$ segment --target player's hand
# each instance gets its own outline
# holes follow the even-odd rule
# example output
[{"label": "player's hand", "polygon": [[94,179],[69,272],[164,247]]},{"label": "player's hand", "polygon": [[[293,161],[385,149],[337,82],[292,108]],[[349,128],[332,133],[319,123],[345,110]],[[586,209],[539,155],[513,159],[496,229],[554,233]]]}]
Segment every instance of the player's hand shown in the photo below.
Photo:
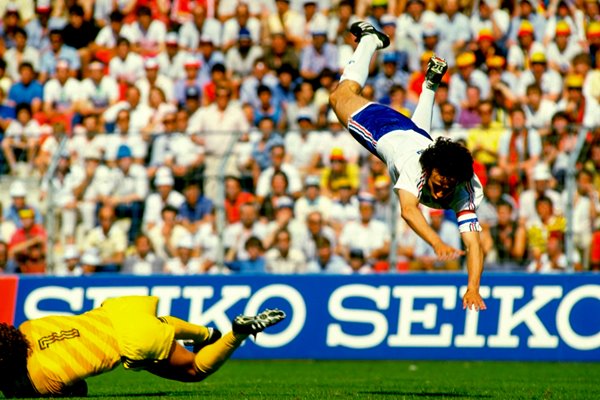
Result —
[{"label": "player's hand", "polygon": [[476,310],[476,311],[483,310],[487,308],[482,298],[477,290],[471,289],[467,289],[467,291],[463,297],[463,309]]},{"label": "player's hand", "polygon": [[452,260],[456,259],[465,254],[465,252],[448,245],[443,242],[441,242],[433,247],[435,252],[439,260],[443,261]]}]

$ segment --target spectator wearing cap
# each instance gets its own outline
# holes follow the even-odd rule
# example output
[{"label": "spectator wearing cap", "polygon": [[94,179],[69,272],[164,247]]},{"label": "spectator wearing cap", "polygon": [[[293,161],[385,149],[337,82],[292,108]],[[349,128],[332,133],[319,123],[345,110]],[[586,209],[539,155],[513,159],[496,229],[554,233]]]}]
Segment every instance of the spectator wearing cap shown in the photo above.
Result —
[{"label": "spectator wearing cap", "polygon": [[520,37],[522,33],[523,23],[525,20],[529,23],[531,33],[537,42],[541,42],[542,41],[546,31],[546,19],[544,15],[537,10],[537,3],[533,0],[519,0],[517,3],[514,11],[515,13],[511,21],[509,33],[509,44],[513,44],[516,42],[521,40]]},{"label": "spectator wearing cap", "polygon": [[105,190],[106,195],[100,198],[102,203],[114,207],[117,219],[129,218],[131,223],[128,235],[129,243],[133,243],[134,239],[140,231],[142,222],[144,201],[148,194],[148,180],[145,168],[138,164],[133,164],[133,155],[131,149],[126,145],[122,145],[117,149],[116,160],[116,166],[110,169],[110,187]]},{"label": "spectator wearing cap", "polygon": [[127,83],[132,84],[143,77],[144,71],[144,62],[142,57],[131,49],[131,43],[129,39],[121,36],[117,40],[115,54],[110,60],[109,65],[109,74],[121,84],[123,85]]},{"label": "spectator wearing cap", "polygon": [[163,273],[165,261],[157,256],[154,251],[150,238],[147,235],[141,234],[136,237],[134,244],[135,250],[133,254],[127,256],[124,262],[121,272],[126,274],[139,275],[144,276]]},{"label": "spectator wearing cap", "polygon": [[391,239],[390,233],[387,224],[373,218],[374,210],[374,197],[368,193],[361,193],[359,196],[359,209],[360,219],[347,222],[342,229],[340,236],[338,252],[349,262],[351,249],[361,249],[367,260],[372,264],[378,261],[386,260],[389,254]]},{"label": "spectator wearing cap", "polygon": [[269,34],[278,33],[284,33],[288,43],[293,43],[296,48],[300,49],[304,43],[304,38],[305,20],[300,14],[290,8],[290,0],[275,0],[276,12],[268,15],[266,22],[266,26]]},{"label": "spectator wearing cap", "polygon": [[287,193],[291,195],[295,198],[298,198],[302,187],[299,173],[296,167],[286,161],[286,151],[284,145],[276,145],[271,147],[271,166],[260,173],[256,187],[256,193],[259,203],[262,203],[267,196],[273,191],[272,182],[274,174],[277,172],[283,173],[287,181]]},{"label": "spectator wearing cap", "polygon": [[307,216],[313,211],[317,211],[320,212],[324,219],[328,220],[331,213],[332,203],[331,199],[321,194],[320,183],[320,178],[315,175],[310,175],[305,178],[303,196],[298,199],[294,207],[294,213],[297,219],[301,221],[305,221]]},{"label": "spectator wearing cap", "polygon": [[160,88],[163,92],[168,103],[172,103],[174,100],[174,88],[172,80],[159,72],[159,64],[155,58],[147,58],[144,62],[145,76],[136,82],[136,85],[140,91],[141,101],[142,104],[148,105],[150,89],[154,87]]},{"label": "spectator wearing cap", "polygon": [[199,46],[202,37],[210,38],[211,42],[216,46],[220,46],[221,33],[222,27],[219,21],[213,18],[207,17],[206,8],[203,4],[196,4],[192,11],[193,18],[183,24],[179,32],[180,40],[180,46],[189,51],[195,51]]},{"label": "spectator wearing cap", "polygon": [[576,74],[570,74],[565,78],[564,83],[566,91],[562,98],[557,105],[557,109],[564,112],[568,115],[570,122],[582,125],[588,127],[600,126],[600,106],[596,98],[584,96],[583,91],[584,77]]},{"label": "spectator wearing cap", "polygon": [[297,249],[301,249],[303,245],[303,240],[305,232],[305,226],[302,221],[294,217],[294,202],[290,197],[284,196],[280,196],[274,203],[274,217],[267,225],[267,234],[263,241],[265,248],[269,248],[275,243],[277,234],[280,230],[285,229],[289,232],[291,239],[291,246]]},{"label": "spectator wearing cap", "polygon": [[[381,22],[389,7],[388,0],[373,0],[364,3],[363,7],[364,6],[369,4],[370,8],[367,12],[368,16],[367,18],[368,22],[372,24],[375,28],[380,30],[382,29]],[[357,14],[361,15],[361,11],[357,10]]]},{"label": "spectator wearing cap", "polygon": [[468,131],[467,142],[467,147],[471,152],[475,160],[485,165],[488,169],[494,165],[497,165],[498,159],[498,152],[500,140],[505,131],[503,124],[494,120],[494,109],[493,102],[489,100],[485,100],[478,103],[477,108],[477,112],[481,123]]},{"label": "spectator wearing cap", "polygon": [[567,22],[563,20],[556,23],[554,39],[547,44],[547,55],[549,67],[564,75],[570,71],[573,59],[579,54],[584,53],[584,50],[580,44],[572,35],[571,28]]},{"label": "spectator wearing cap", "polygon": [[[111,56],[112,56],[124,26],[124,15],[118,10],[112,10],[111,6],[111,10],[107,10],[108,23],[102,26],[95,38],[93,46],[95,50],[95,56],[105,62],[106,64]],[[101,6],[96,2],[96,11],[98,11]],[[96,16],[95,18],[97,23],[101,21]]]},{"label": "spectator wearing cap", "polygon": [[337,198],[333,201],[330,218],[331,224],[335,231],[339,233],[343,227],[347,222],[359,219],[359,213],[358,200],[355,194],[356,192],[348,179],[340,179],[338,183],[339,186]]},{"label": "spectator wearing cap", "polygon": [[59,60],[64,60],[68,62],[69,74],[70,76],[75,77],[78,71],[81,67],[80,57],[76,49],[73,48],[64,44],[63,30],[53,30],[49,32],[50,48],[43,50],[41,54],[40,67],[40,73],[39,78],[41,82],[46,82],[48,78],[54,76],[56,72],[56,68]]},{"label": "spectator wearing cap", "polygon": [[353,271],[344,259],[335,253],[331,241],[325,237],[319,237],[316,242],[317,252],[317,258],[308,262],[306,273],[323,274],[351,274]]},{"label": "spectator wearing cap", "polygon": [[169,274],[178,275],[190,275],[203,273],[202,266],[200,259],[194,256],[194,249],[193,238],[189,233],[180,239],[176,245],[176,251],[175,255],[167,260],[164,267],[164,272]]},{"label": "spectator wearing cap", "polygon": [[80,113],[85,115],[92,114],[101,115],[111,106],[115,105],[119,99],[119,88],[116,80],[111,76],[105,74],[105,68],[104,64],[98,61],[93,61],[88,66],[88,77],[83,80],[79,86],[80,98]]},{"label": "spectator wearing cap", "polygon": [[302,251],[291,246],[292,241],[290,232],[286,229],[280,229],[275,235],[274,243],[271,249],[267,251],[265,255],[266,267],[266,272],[273,274],[284,274],[305,273],[307,268],[306,265],[306,260]]},{"label": "spectator wearing cap", "polygon": [[502,54],[502,50],[495,41],[492,29],[485,28],[480,30],[476,36],[476,39],[474,53],[476,57],[476,67],[485,71],[487,66],[486,61],[490,58],[500,54]]},{"label": "spectator wearing cap", "polygon": [[165,48],[157,54],[155,58],[159,65],[159,70],[161,74],[168,77],[174,82],[185,77],[184,66],[185,60],[189,57],[189,53],[185,50],[179,48],[179,36],[177,32],[168,32],[165,37]]},{"label": "spectator wearing cap", "polygon": [[331,197],[335,197],[342,184],[340,182],[348,180],[353,191],[357,191],[359,186],[359,170],[358,165],[352,163],[348,163],[342,148],[333,148],[329,156],[330,166],[323,169],[321,176],[321,185],[324,195]]},{"label": "spectator wearing cap", "polygon": [[267,225],[259,220],[257,206],[255,203],[243,203],[240,208],[240,221],[236,223],[228,225],[225,229],[223,236],[224,244],[226,251],[226,260],[230,261],[239,260],[247,260],[249,255],[244,246],[247,240],[253,236],[259,238],[262,242],[267,234]]},{"label": "spectator wearing cap", "polygon": [[505,68],[506,60],[503,56],[495,55],[487,58],[486,63],[487,73],[489,78],[491,91],[491,98],[495,99],[496,104],[500,107],[506,109],[517,102],[516,89],[517,91],[518,80],[516,76]]},{"label": "spectator wearing cap", "polygon": [[57,60],[55,67],[55,73],[52,78],[47,81],[44,87],[44,105],[43,109],[45,114],[50,118],[61,116],[73,117],[74,113],[78,111],[81,98],[81,82],[75,78],[70,73],[70,68],[68,60]]},{"label": "spectator wearing cap", "polygon": [[471,34],[469,20],[464,14],[460,12],[460,4],[458,0],[444,0],[442,3],[442,12],[438,17],[438,21],[437,26],[440,27],[440,35],[442,39],[450,44],[455,53],[463,51],[466,45],[471,38]]},{"label": "spectator wearing cap", "polygon": [[125,258],[125,252],[127,248],[127,237],[119,225],[115,224],[116,220],[115,209],[109,205],[104,205],[97,211],[99,225],[88,231],[83,240],[81,248],[84,253],[90,250],[97,250],[100,258],[100,266],[107,271],[115,272],[120,269]]},{"label": "spectator wearing cap", "polygon": [[24,273],[44,273],[46,266],[46,243],[47,235],[43,226],[35,222],[35,211],[30,208],[21,208],[18,212],[21,227],[16,230],[9,243],[9,259],[14,260],[17,266],[17,272]]},{"label": "spectator wearing cap", "polygon": [[6,62],[6,74],[15,82],[19,80],[19,67],[22,63],[27,62],[33,66],[35,70],[39,69],[39,64],[40,58],[39,51],[35,48],[27,43],[27,33],[23,28],[17,27],[14,32],[14,38],[15,46],[7,49],[3,57]]},{"label": "spectator wearing cap", "polygon": [[339,71],[337,47],[333,44],[327,42],[327,27],[326,22],[320,23],[314,22],[311,27],[311,42],[302,49],[302,53],[300,61],[300,76],[304,79],[310,81],[316,81],[323,70],[328,69],[336,73]]},{"label": "spectator wearing cap", "polygon": [[135,20],[126,26],[127,30],[127,36],[133,45],[135,51],[139,53],[142,57],[154,57],[164,48],[164,44],[167,31],[165,23],[160,18],[153,18],[151,9],[147,6],[142,5],[137,7]]},{"label": "spectator wearing cap", "polygon": [[[198,139],[203,139],[204,146],[206,155],[205,160],[205,176],[211,178],[205,180],[204,185],[205,185],[204,192],[207,197],[214,198],[216,193],[216,182],[213,178],[216,176],[221,165],[222,158],[227,148],[224,144],[232,140],[232,135],[236,132],[247,132],[249,128],[249,124],[238,102],[231,101],[232,94],[231,87],[224,85],[220,85],[216,90],[216,99],[214,103],[202,109],[203,111],[193,124],[188,125],[189,131],[196,135]],[[235,174],[235,161],[230,158],[228,163],[225,167],[224,174]]]},{"label": "spectator wearing cap", "polygon": [[263,51],[261,47],[253,43],[249,30],[245,28],[241,28],[238,35],[237,45],[233,46],[227,51],[225,59],[225,66],[230,78],[233,76],[241,78],[250,74],[254,65],[255,61],[263,56]]},{"label": "spectator wearing cap", "polygon": [[8,92],[8,104],[15,108],[18,104],[26,103],[31,105],[32,112],[36,113],[42,109],[44,88],[40,82],[35,77],[35,70],[31,63],[24,62],[19,65],[19,73],[20,77],[18,81],[13,84]]},{"label": "spectator wearing cap", "polygon": [[474,52],[467,51],[459,54],[456,58],[456,64],[458,71],[452,74],[450,79],[448,92],[449,100],[457,106],[464,107],[466,100],[467,85],[476,86],[479,90],[481,99],[488,98],[490,91],[490,84],[489,79],[485,73],[475,67],[476,58]]},{"label": "spectator wearing cap", "polygon": [[[40,51],[50,46],[49,32],[54,29],[61,29],[66,25],[67,21],[61,16],[51,16],[52,8],[51,0],[39,0],[36,2],[35,15],[32,19],[28,18],[24,15],[21,17],[26,21],[25,29],[28,35],[28,44]],[[32,6],[34,2],[23,2],[23,4],[27,3]]]},{"label": "spectator wearing cap", "polygon": [[519,200],[519,217],[523,223],[531,223],[536,217],[536,207],[535,203],[538,198],[543,197],[547,197],[551,199],[554,206],[554,211],[558,214],[562,214],[562,198],[560,193],[550,188],[553,178],[549,166],[541,161],[533,169],[532,177],[533,183],[531,188],[523,191],[520,195]]},{"label": "spectator wearing cap", "polygon": [[565,0],[561,0],[548,5],[548,11],[546,25],[546,29],[543,35],[542,43],[547,47],[556,37],[562,29],[559,29],[559,25],[565,24],[568,31],[574,35],[573,41],[584,41],[585,34],[584,29],[585,24],[584,20],[583,5],[577,6]]},{"label": "spectator wearing cap", "polygon": [[498,152],[499,158],[498,165],[501,169],[508,177],[508,183],[511,194],[515,194],[518,188],[521,184],[526,182],[534,167],[540,158],[541,154],[541,139],[539,134],[536,130],[527,128],[524,110],[517,106],[510,110],[510,129],[505,132],[500,139],[500,143]]},{"label": "spectator wearing cap", "polygon": [[[539,53],[544,54],[546,50],[540,42],[535,39],[534,34],[534,24],[528,20],[523,20],[518,23],[518,34],[517,41],[512,41],[508,49],[507,58],[507,69],[518,77],[529,68],[530,60],[533,56],[533,54]],[[522,0],[521,4],[529,3],[529,0]]]},{"label": "spectator wearing cap", "polygon": [[381,69],[374,79],[373,84],[377,101],[385,103],[389,101],[388,97],[392,86],[399,85],[406,87],[408,82],[408,77],[407,73],[398,67],[398,57],[396,52],[387,52],[383,54],[383,64]]},{"label": "spectator wearing cap", "polygon": [[183,237],[190,235],[190,232],[180,224],[177,217],[178,213],[178,209],[168,204],[161,209],[159,221],[147,232],[147,234],[151,241],[155,254],[161,259],[166,260],[176,255],[177,244],[180,242]]},{"label": "spectator wearing cap", "polygon": [[[82,275],[88,275],[93,274],[97,272],[101,272],[103,267],[101,257],[96,249],[87,249],[82,255],[80,259],[80,266]],[[107,271],[114,272],[108,268],[107,267]]]},{"label": "spectator wearing cap", "polygon": [[40,127],[37,121],[33,119],[32,112],[30,105],[26,103],[20,103],[16,109],[16,119],[12,120],[6,129],[1,145],[5,158],[8,163],[11,174],[17,174],[17,161],[25,160],[29,168],[32,169],[36,153],[39,145]]},{"label": "spectator wearing cap", "polygon": [[490,33],[491,41],[497,43],[501,48],[506,49],[505,43],[510,26],[510,15],[505,9],[501,8],[499,0],[480,0],[470,18],[471,36],[480,38],[483,29]]},{"label": "spectator wearing cap", "polygon": [[164,207],[169,205],[177,209],[185,202],[184,196],[179,192],[174,189],[174,180],[170,170],[163,167],[158,169],[153,182],[156,189],[153,193],[149,194],[145,201],[144,212],[143,217],[142,230],[146,232],[150,231],[154,226],[158,224],[161,219],[161,212]]},{"label": "spectator wearing cap", "polygon": [[523,101],[526,94],[526,89],[529,84],[539,82],[541,88],[543,93],[543,97],[553,101],[558,101],[561,95],[563,86],[561,76],[557,71],[548,68],[546,55],[545,52],[535,52],[530,59],[530,66],[529,70],[525,71],[520,74],[517,89],[517,95],[520,100]]},{"label": "spectator wearing cap", "polygon": [[174,85],[174,91],[175,101],[179,104],[185,103],[185,100],[188,95],[188,90],[193,87],[196,91],[196,94],[199,99],[201,98],[201,90],[203,82],[200,78],[199,74],[201,63],[197,56],[188,54],[183,62],[184,76],[177,80]]},{"label": "spectator wearing cap", "polygon": [[231,224],[239,222],[240,218],[240,210],[242,205],[246,203],[250,203],[254,201],[254,196],[250,193],[242,190],[241,180],[238,177],[230,175],[225,177],[224,183],[225,187],[225,202],[224,206],[226,215],[227,223]]},{"label": "spectator wearing cap", "polygon": [[182,225],[191,233],[196,233],[202,223],[206,222],[212,211],[213,207],[213,202],[209,199],[202,195],[201,186],[195,182],[189,182],[184,189],[183,193],[185,200],[178,209],[178,217]]},{"label": "spectator wearing cap", "polygon": [[374,194],[374,214],[373,218],[382,222],[387,223],[394,220],[394,199],[392,196],[391,179],[386,175],[380,175],[375,179],[374,184],[375,193]]},{"label": "spectator wearing cap", "polygon": [[526,95],[525,110],[527,121],[527,126],[539,130],[550,127],[552,117],[556,114],[557,107],[556,103],[548,99],[543,97],[542,88],[536,83],[531,83],[526,90]]},{"label": "spectator wearing cap", "polygon": [[65,246],[62,258],[64,268],[57,271],[55,273],[60,276],[80,276],[84,273],[80,264],[80,260],[81,256],[75,244],[71,244]]},{"label": "spectator wearing cap", "polygon": [[[413,269],[430,271],[433,270],[457,270],[461,268],[458,260],[439,260],[432,247],[420,238],[418,238],[417,243],[415,247],[414,254],[415,263],[413,265]],[[461,249],[461,245],[458,227],[444,218],[444,210],[430,209],[429,212],[430,226],[440,237],[444,242],[456,247],[453,248]]]},{"label": "spectator wearing cap", "polygon": [[235,14],[233,18],[230,18],[224,21],[222,33],[222,48],[225,53],[238,42],[240,30],[244,27],[250,34],[251,38],[254,43],[260,43],[261,35],[261,21],[250,14],[250,6],[248,3],[240,2],[235,6]]}]

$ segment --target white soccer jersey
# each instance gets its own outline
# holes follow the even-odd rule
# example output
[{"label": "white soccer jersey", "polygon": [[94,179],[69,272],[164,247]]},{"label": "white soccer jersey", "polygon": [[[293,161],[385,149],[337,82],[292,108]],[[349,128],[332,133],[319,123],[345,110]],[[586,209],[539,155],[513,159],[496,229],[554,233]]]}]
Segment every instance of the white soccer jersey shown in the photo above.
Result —
[{"label": "white soccer jersey", "polygon": [[477,231],[482,231],[475,212],[483,197],[483,190],[479,179],[474,174],[472,180],[462,184],[457,187],[453,196],[446,202],[441,202],[434,200],[426,183],[427,177],[419,161],[420,156],[423,150],[433,143],[425,136],[414,131],[395,131],[387,134],[378,140],[377,151],[386,161],[390,175],[393,181],[395,190],[405,190],[417,197],[423,205],[438,209],[451,209],[456,212],[460,232]]}]

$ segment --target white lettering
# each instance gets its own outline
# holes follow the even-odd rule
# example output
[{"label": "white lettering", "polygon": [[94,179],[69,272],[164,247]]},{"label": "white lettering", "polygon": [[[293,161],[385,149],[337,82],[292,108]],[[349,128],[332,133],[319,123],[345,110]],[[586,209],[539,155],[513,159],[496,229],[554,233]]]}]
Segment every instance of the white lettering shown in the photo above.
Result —
[{"label": "white lettering", "polygon": [[411,330],[413,323],[421,323],[425,329],[431,330],[435,328],[437,322],[438,306],[435,304],[426,304],[423,310],[414,310],[414,303],[415,299],[424,299],[441,298],[443,309],[454,309],[456,306],[457,292],[457,288],[453,286],[421,286],[417,287],[399,286],[395,286],[392,292],[392,296],[400,299],[400,304],[398,322],[398,332],[388,337],[388,345],[395,347],[418,347],[422,346],[443,347],[448,347],[451,345],[453,328],[451,324],[441,324],[439,334],[412,334]]},{"label": "white lettering", "polygon": [[[572,327],[570,321],[570,316],[572,308],[581,300],[585,298],[590,298],[600,300],[600,285],[584,285],[573,290],[566,295],[559,306],[557,312],[556,322],[558,332],[562,339],[571,347],[578,350],[594,350],[600,348],[600,330],[596,334],[589,336],[582,336],[575,332]],[[598,316],[590,318],[589,322],[594,324],[600,328],[599,321]]]},{"label": "white lettering", "polygon": [[264,287],[257,291],[247,303],[245,310],[245,315],[255,315],[259,313],[264,303],[269,299],[274,297],[285,299],[290,305],[292,309],[291,319],[287,328],[281,332],[272,334],[267,332],[262,333],[260,339],[257,343],[260,347],[273,348],[284,346],[294,340],[301,331],[304,326],[306,319],[306,306],[302,295],[294,288],[288,285],[279,284],[275,284]]},{"label": "white lettering", "polygon": [[209,286],[189,286],[183,288],[183,297],[190,299],[189,321],[201,325],[207,325],[213,322],[219,330],[225,332],[230,330],[231,326],[231,321],[225,312],[231,307],[239,301],[249,297],[251,293],[251,286],[223,286],[221,290],[221,298],[208,309],[204,310],[204,300],[214,297],[214,289]]},{"label": "white lettering", "polygon": [[390,290],[389,286],[381,286],[377,288],[367,285],[355,284],[338,287],[330,296],[328,306],[328,310],[332,317],[340,321],[371,324],[374,330],[368,335],[352,335],[345,333],[342,329],[340,324],[330,324],[327,329],[326,345],[331,347],[340,346],[357,349],[362,349],[374,347],[378,345],[384,340],[388,330],[388,323],[386,317],[379,312],[375,311],[350,309],[343,306],[343,301],[352,297],[363,297],[372,300],[380,311],[389,308]]},{"label": "white lettering", "polygon": [[517,311],[514,311],[514,301],[523,297],[524,293],[523,287],[511,287],[502,286],[493,288],[492,297],[500,299],[500,309],[497,335],[493,335],[488,338],[488,345],[491,347],[500,347],[515,348],[519,346],[519,337],[510,333],[523,322],[531,332],[527,342],[529,348],[556,348],[559,342],[558,337],[549,334],[543,323],[538,317],[537,312],[552,300],[562,297],[562,288],[559,286],[538,286],[534,287],[532,293],[533,299],[526,304]]},{"label": "white lettering", "polygon": [[[51,315],[71,315],[82,310],[83,306],[83,297],[84,293],[83,288],[79,287],[71,288],[73,289],[57,286],[45,286],[33,290],[27,297],[24,304],[24,312],[27,319],[31,319],[40,318]],[[62,300],[69,304],[70,310],[73,312],[63,312],[52,310],[45,311],[39,309],[39,303],[49,299],[55,300],[56,299]]]},{"label": "white lettering", "polygon": [[[463,347],[480,348],[485,346],[485,336],[477,334],[477,331],[479,319],[479,312],[474,310],[470,310],[466,309],[465,324],[464,334],[455,336],[454,344],[458,347]],[[478,290],[483,300],[489,298],[490,292],[489,286],[483,286]],[[462,286],[459,291],[461,300],[467,288],[466,286]]]}]

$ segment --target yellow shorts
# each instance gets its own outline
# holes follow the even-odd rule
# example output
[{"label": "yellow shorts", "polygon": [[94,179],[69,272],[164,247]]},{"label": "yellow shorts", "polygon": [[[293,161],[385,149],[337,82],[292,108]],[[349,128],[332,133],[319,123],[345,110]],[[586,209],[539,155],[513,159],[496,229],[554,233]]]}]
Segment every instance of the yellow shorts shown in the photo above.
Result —
[{"label": "yellow shorts", "polygon": [[168,358],[174,339],[174,328],[170,325],[161,322],[156,316],[158,297],[150,296],[130,296],[108,299],[103,302],[101,310],[106,312],[114,327],[122,361],[125,368],[136,369],[144,368],[158,361]]}]

